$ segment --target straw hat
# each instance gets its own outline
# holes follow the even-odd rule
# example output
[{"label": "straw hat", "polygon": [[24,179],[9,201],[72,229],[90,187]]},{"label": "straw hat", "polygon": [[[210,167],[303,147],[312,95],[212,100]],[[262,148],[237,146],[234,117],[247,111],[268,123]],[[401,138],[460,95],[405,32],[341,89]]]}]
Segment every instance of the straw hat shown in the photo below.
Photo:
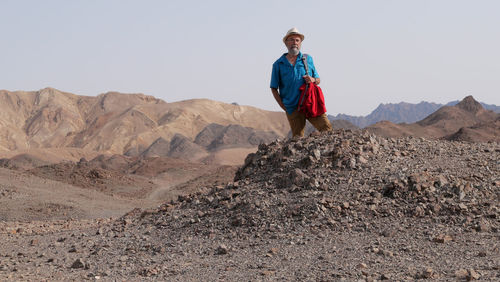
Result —
[{"label": "straw hat", "polygon": [[297,28],[294,27],[289,30],[288,31],[284,37],[283,38],[283,42],[285,43],[288,37],[292,35],[299,35],[301,37],[301,41],[303,41],[305,37],[304,35],[299,32]]}]

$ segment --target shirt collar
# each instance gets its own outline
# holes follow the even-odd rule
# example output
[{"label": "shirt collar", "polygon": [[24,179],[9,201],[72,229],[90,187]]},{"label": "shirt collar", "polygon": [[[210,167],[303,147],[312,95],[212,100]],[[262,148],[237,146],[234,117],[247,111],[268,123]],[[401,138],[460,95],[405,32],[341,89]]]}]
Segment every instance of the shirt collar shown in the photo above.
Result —
[{"label": "shirt collar", "polygon": [[[287,60],[286,55],[289,53],[285,53],[281,56],[280,60],[281,62],[286,63],[288,62],[288,58]],[[299,50],[299,53],[297,57],[297,60],[301,60],[302,58],[302,54]]]}]

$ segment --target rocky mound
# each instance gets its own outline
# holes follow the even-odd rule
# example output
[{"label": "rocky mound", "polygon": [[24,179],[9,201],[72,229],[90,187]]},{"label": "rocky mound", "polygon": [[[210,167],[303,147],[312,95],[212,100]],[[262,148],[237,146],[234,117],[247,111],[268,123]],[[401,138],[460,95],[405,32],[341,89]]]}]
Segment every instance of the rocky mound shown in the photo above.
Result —
[{"label": "rocky mound", "polygon": [[[496,143],[466,143],[428,140],[421,138],[386,139],[358,131],[337,130],[296,140],[276,141],[259,147],[258,152],[249,155],[232,182],[225,185],[201,187],[199,192],[147,211],[134,210],[113,223],[81,233],[51,236],[38,241],[38,249],[48,248],[41,259],[33,250],[24,251],[21,257],[14,248],[6,269],[36,264],[45,265],[45,272],[38,270],[36,277],[101,279],[207,280],[223,279],[234,280],[401,280],[424,279],[447,280],[500,280],[499,230],[500,220],[500,146]],[[8,243],[25,244],[31,237],[8,237]],[[70,269],[67,273],[55,277],[60,268]]]},{"label": "rocky mound", "polygon": [[[473,215],[487,222],[498,217],[498,191],[500,183],[498,176],[498,158],[500,149],[496,143],[472,146],[468,144],[433,141],[409,137],[401,140],[377,138],[367,133],[358,133],[350,131],[338,131],[305,139],[284,141],[259,146],[259,152],[248,156],[244,166],[236,173],[235,182],[220,191],[213,191],[211,195],[181,199],[182,207],[214,214],[210,216],[222,230],[230,230],[232,226],[257,231],[265,230],[274,224],[278,229],[290,227],[310,228],[316,226],[346,228],[379,217],[436,217],[451,220],[454,216]],[[353,222],[347,225],[338,220],[347,215]],[[205,224],[214,224],[206,219]],[[478,221],[469,223],[477,225]]]}]

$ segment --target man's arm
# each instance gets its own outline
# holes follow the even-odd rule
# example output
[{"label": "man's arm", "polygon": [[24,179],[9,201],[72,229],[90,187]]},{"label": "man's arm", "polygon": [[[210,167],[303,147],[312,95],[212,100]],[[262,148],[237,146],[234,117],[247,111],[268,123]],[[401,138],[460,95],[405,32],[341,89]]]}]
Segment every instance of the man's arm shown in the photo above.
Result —
[{"label": "man's arm", "polygon": [[272,93],[275,99],[281,108],[286,112],[286,109],[284,105],[277,89],[275,88],[271,88]]}]

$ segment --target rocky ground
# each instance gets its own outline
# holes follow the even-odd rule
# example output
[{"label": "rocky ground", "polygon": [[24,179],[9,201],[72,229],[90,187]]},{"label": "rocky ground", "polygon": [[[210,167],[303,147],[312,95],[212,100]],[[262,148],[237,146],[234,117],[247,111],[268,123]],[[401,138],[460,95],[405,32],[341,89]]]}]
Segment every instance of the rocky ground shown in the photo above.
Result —
[{"label": "rocky ground", "polygon": [[427,279],[436,280],[500,280],[500,147],[498,143],[470,143],[428,140],[420,138],[386,139],[358,131],[337,130],[296,140],[277,141],[260,147],[256,153],[249,155],[232,182],[225,185],[205,185],[192,194],[147,210],[135,209],[117,219],[44,221],[38,222],[1,222],[0,280],[92,280],[115,281],[160,280],[186,281],[241,280],[359,281]]}]

